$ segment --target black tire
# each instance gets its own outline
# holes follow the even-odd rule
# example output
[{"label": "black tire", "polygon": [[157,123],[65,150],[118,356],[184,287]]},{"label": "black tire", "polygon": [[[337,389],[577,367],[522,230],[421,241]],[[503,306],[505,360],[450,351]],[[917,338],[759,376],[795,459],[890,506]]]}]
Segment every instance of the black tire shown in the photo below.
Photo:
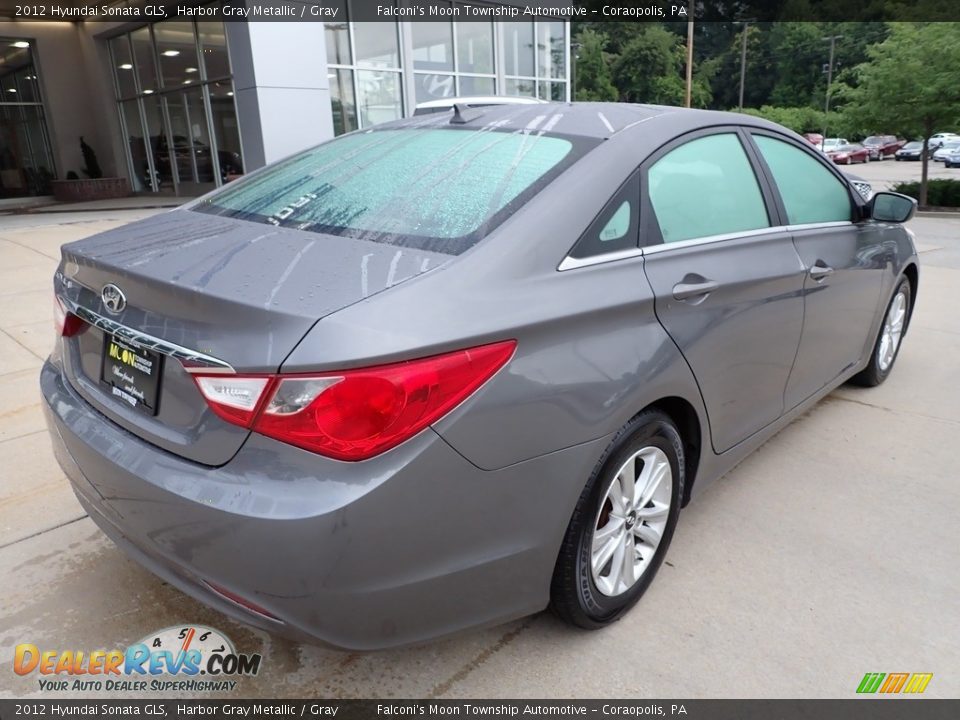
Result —
[{"label": "black tire", "polygon": [[[565,622],[586,629],[598,629],[616,621],[638,601],[653,580],[667,551],[678,520],[685,479],[684,453],[681,436],[668,416],[656,410],[649,410],[641,413],[620,430],[594,469],[577,503],[563,540],[551,583],[551,610]],[[621,594],[611,597],[600,592],[595,584],[591,568],[591,548],[596,524],[609,488],[619,470],[635,452],[651,446],[661,449],[669,461],[673,481],[667,521],[654,555],[635,584]]]},{"label": "black tire", "polygon": [[[866,368],[852,378],[850,383],[866,387],[874,387],[884,382],[887,378],[895,365],[899,351],[902,346],[902,341],[908,328],[912,306],[912,288],[908,279],[904,277],[900,281],[885,308],[883,317],[872,351],[869,363]],[[886,369],[881,368],[879,358],[881,342],[886,318],[895,299],[903,291],[906,296],[906,311],[903,328],[900,339],[890,363]]]}]

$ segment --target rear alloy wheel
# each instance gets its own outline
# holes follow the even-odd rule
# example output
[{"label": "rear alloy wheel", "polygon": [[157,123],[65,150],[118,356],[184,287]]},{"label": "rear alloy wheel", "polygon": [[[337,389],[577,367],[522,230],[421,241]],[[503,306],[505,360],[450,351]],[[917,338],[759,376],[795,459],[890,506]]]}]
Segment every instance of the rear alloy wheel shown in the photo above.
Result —
[{"label": "rear alloy wheel", "polygon": [[909,280],[902,278],[889,304],[874,347],[870,362],[867,367],[851,380],[857,384],[870,387],[881,384],[890,374],[900,348],[901,342],[909,321],[912,293]]},{"label": "rear alloy wheel", "polygon": [[639,415],[620,431],[592,474],[581,496],[567,530],[554,573],[551,590],[551,608],[565,621],[583,628],[596,629],[615,621],[637,602],[656,574],[668,547],[678,519],[684,479],[683,443],[675,427],[667,416],[657,411],[647,411]]}]

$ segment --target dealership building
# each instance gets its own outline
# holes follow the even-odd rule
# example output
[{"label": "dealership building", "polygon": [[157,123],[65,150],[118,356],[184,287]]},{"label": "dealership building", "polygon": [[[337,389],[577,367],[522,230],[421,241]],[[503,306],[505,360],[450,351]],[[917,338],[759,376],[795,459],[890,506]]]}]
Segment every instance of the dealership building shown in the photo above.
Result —
[{"label": "dealership building", "polygon": [[[335,20],[304,22],[225,22],[219,19],[168,19],[160,21],[22,20],[0,10],[0,204],[49,193],[51,179],[63,179],[72,172],[84,178],[80,137],[93,149],[105,176],[127,177],[134,192],[195,196],[265,164],[339,134],[412,114],[418,102],[460,95],[523,95],[555,100],[571,99],[569,24],[561,20],[527,19],[504,21],[411,20],[400,17],[377,22],[355,20],[364,0],[326,0],[326,6],[340,7]],[[463,2],[437,3],[455,8]]]}]

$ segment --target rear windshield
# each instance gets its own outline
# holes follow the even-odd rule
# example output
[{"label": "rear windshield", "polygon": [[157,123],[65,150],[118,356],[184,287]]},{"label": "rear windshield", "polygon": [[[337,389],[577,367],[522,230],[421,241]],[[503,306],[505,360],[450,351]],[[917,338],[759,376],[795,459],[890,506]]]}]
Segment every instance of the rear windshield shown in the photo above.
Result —
[{"label": "rear windshield", "polygon": [[354,237],[420,249],[457,254],[469,248],[521,206],[592,146],[589,140],[526,132],[493,131],[488,128],[400,128],[353,133],[311,149],[249,178],[226,187],[192,208],[197,211],[311,231]]}]

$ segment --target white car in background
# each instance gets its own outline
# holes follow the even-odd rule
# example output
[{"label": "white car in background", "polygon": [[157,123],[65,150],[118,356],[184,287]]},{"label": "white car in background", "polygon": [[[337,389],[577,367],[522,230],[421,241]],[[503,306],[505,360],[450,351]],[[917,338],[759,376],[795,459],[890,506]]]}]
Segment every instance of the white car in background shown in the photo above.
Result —
[{"label": "white car in background", "polygon": [[946,142],[954,140],[960,140],[960,135],[950,132],[940,132],[930,136],[928,143],[928,147],[932,149],[938,149]]},{"label": "white car in background", "polygon": [[819,148],[825,153],[831,152],[841,146],[849,145],[851,143],[845,138],[825,138]]},{"label": "white car in background", "polygon": [[933,160],[937,162],[944,162],[949,154],[960,147],[960,136],[946,139],[933,154]]},{"label": "white car in background", "polygon": [[462,108],[471,107],[481,107],[499,105],[522,104],[545,104],[547,101],[532,97],[522,96],[468,96],[464,97],[451,97],[428,101],[417,104],[414,112],[416,116],[443,112],[451,110],[455,104]]}]

